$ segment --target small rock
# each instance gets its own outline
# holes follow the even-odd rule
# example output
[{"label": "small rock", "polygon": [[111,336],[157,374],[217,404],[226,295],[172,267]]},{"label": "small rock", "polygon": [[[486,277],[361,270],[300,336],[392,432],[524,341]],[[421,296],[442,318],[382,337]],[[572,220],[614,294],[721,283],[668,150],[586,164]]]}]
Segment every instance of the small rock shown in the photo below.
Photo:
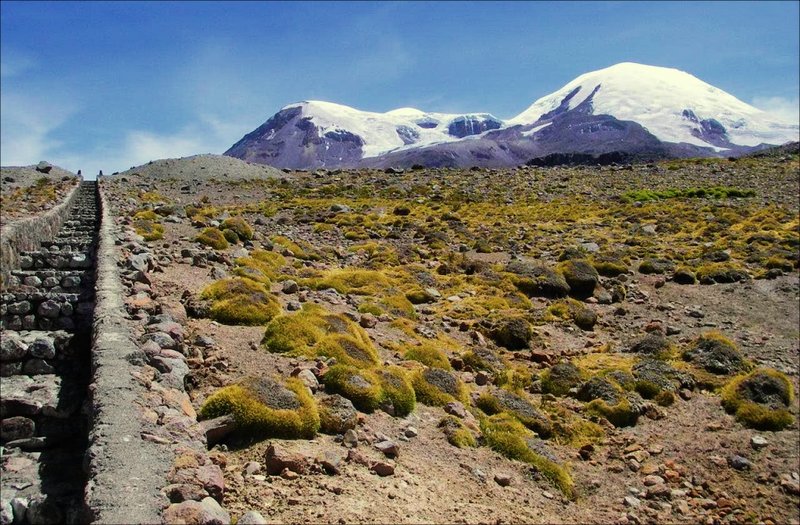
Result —
[{"label": "small rock", "polygon": [[505,473],[498,473],[494,475],[494,481],[502,487],[506,487],[510,485],[512,481],[511,476]]},{"label": "small rock", "polygon": [[486,371],[480,370],[475,375],[475,383],[480,386],[488,384],[490,380],[490,375]]},{"label": "small rock", "polygon": [[758,450],[768,446],[769,443],[767,439],[759,435],[755,435],[751,437],[750,441],[752,448]]},{"label": "small rock", "polygon": [[308,458],[300,454],[290,452],[280,444],[271,443],[268,447],[265,457],[265,464],[267,471],[270,475],[279,475],[286,469],[299,474],[306,474],[308,467]]},{"label": "small rock", "polygon": [[444,407],[444,411],[449,414],[453,415],[461,419],[467,418],[468,413],[466,409],[462,403],[458,402],[449,402]]},{"label": "small rock", "polygon": [[404,431],[404,433],[405,437],[410,438],[416,437],[418,434],[418,432],[416,428],[412,426],[408,426]]},{"label": "small rock", "polygon": [[55,357],[56,350],[52,340],[45,338],[38,338],[28,347],[28,351],[32,357],[43,359],[51,359]]},{"label": "small rock", "polygon": [[624,505],[628,507],[635,508],[640,506],[641,504],[641,500],[634,496],[630,495],[624,497]]},{"label": "small rock", "polygon": [[341,463],[343,459],[340,454],[333,451],[325,451],[321,457],[317,461],[323,468],[328,475],[338,475],[341,470]]},{"label": "small rock", "polygon": [[373,314],[369,313],[365,313],[360,316],[359,325],[365,328],[374,328],[377,324],[378,320]]},{"label": "small rock", "polygon": [[348,429],[344,434],[343,439],[343,444],[350,448],[354,448],[358,446],[358,437],[356,432],[352,429]]},{"label": "small rock", "polygon": [[741,456],[735,454],[728,457],[728,465],[732,468],[736,470],[750,470],[753,466],[752,462],[745,458]]},{"label": "small rock", "polygon": [[262,470],[262,466],[259,462],[255,461],[248,461],[243,468],[243,472],[248,475],[258,474]]},{"label": "small rock", "polygon": [[282,289],[283,293],[288,294],[292,294],[296,293],[299,289],[298,283],[293,280],[287,280],[283,282]]},{"label": "small rock", "polygon": [[319,388],[319,382],[317,378],[311,370],[307,369],[301,369],[295,376],[302,381],[312,392],[316,392]]},{"label": "small rock", "polygon": [[371,465],[371,470],[378,475],[382,477],[393,475],[395,471],[395,467],[393,463],[379,461],[375,462]]},{"label": "small rock", "polygon": [[665,480],[661,477],[657,475],[652,474],[644,477],[643,480],[643,484],[647,487],[665,483]]},{"label": "small rock", "polygon": [[222,441],[232,432],[236,429],[236,421],[233,415],[230,414],[218,417],[210,420],[206,420],[199,423],[202,430],[205,434],[208,446],[211,447]]},{"label": "small rock", "polygon": [[671,491],[670,487],[663,483],[661,484],[653,485],[647,489],[645,498],[649,499],[654,499],[667,500],[671,498]]},{"label": "small rock", "polygon": [[288,480],[294,480],[298,478],[299,478],[299,474],[286,468],[284,468],[284,469],[280,474],[281,477]]},{"label": "small rock", "polygon": [[236,525],[267,525],[267,520],[259,512],[254,510],[250,510],[239,518]]},{"label": "small rock", "polygon": [[392,458],[396,457],[399,453],[399,445],[389,440],[385,440],[374,444],[375,448],[379,450],[388,457]]}]

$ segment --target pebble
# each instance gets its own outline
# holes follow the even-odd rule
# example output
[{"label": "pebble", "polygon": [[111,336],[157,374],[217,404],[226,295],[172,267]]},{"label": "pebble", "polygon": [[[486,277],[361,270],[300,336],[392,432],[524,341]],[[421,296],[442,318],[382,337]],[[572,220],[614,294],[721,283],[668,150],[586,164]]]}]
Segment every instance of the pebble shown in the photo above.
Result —
[{"label": "pebble", "polygon": [[747,470],[751,469],[753,465],[751,461],[739,455],[732,455],[728,457],[728,465],[732,468],[736,470]]},{"label": "pebble", "polygon": [[665,480],[661,477],[657,475],[649,475],[644,477],[643,484],[648,487],[665,483]]},{"label": "pebble", "polygon": [[641,500],[633,495],[629,495],[624,497],[624,502],[625,506],[635,508],[640,506],[641,504]]},{"label": "pebble", "polygon": [[408,426],[404,431],[404,436],[408,438],[412,438],[417,436],[418,434],[418,430],[414,427],[412,426]]},{"label": "pebble", "polygon": [[239,525],[265,525],[268,523],[266,519],[258,511],[252,510],[246,513],[240,517],[236,523]]},{"label": "pebble", "polygon": [[376,449],[380,450],[385,456],[392,458],[396,457],[399,453],[399,445],[392,441],[388,440],[384,440],[379,442],[374,445]]},{"label": "pebble", "polygon": [[512,480],[511,476],[505,473],[498,473],[494,475],[494,480],[499,486],[504,487],[511,485]]},{"label": "pebble", "polygon": [[358,446],[358,437],[356,432],[352,429],[348,429],[343,436],[343,444],[350,448],[354,448]]},{"label": "pebble", "polygon": [[750,441],[752,448],[757,450],[766,447],[769,443],[767,439],[759,435],[755,435],[751,437]]},{"label": "pebble", "polygon": [[490,377],[488,373],[484,371],[480,371],[475,374],[475,382],[477,385],[482,386],[488,384]]},{"label": "pebble", "polygon": [[395,471],[395,467],[393,463],[379,461],[371,464],[371,470],[379,476],[383,477],[393,475]]}]

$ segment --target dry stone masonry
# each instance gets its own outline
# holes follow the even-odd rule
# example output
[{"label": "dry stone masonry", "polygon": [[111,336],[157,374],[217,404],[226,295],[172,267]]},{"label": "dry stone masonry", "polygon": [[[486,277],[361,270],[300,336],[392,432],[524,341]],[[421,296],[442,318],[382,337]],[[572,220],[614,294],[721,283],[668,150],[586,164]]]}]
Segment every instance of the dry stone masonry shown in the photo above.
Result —
[{"label": "dry stone masonry", "polygon": [[[66,218],[55,236],[41,243],[37,250],[19,252],[17,259],[19,269],[12,269],[5,281],[0,303],[2,326],[0,333],[0,437],[3,469],[1,482],[0,523],[80,523],[88,520],[83,496],[87,473],[84,468],[88,426],[85,402],[90,373],[91,331],[94,303],[94,264],[97,232],[99,224],[96,181],[82,183],[65,204]],[[57,218],[50,214],[47,227],[52,227]],[[37,221],[30,221],[31,230],[36,230]]]}]

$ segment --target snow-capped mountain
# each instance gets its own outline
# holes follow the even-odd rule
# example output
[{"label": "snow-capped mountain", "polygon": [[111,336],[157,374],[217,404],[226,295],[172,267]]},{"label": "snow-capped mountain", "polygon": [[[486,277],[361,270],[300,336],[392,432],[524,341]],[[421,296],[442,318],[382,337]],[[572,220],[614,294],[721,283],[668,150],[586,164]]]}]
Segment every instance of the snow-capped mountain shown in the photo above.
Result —
[{"label": "snow-capped mountain", "polygon": [[286,106],[264,124],[232,146],[225,154],[253,162],[258,162],[283,167],[353,166],[364,158],[373,158],[394,151],[454,141],[501,127],[503,122],[487,113],[463,114],[428,113],[412,108],[402,108],[383,113],[361,111],[347,106],[321,101],[305,101]]},{"label": "snow-capped mountain", "polygon": [[459,114],[427,113],[410,107],[382,113],[367,112],[328,102],[309,101],[286,106],[261,126],[241,139],[224,154],[245,160],[289,168],[376,166],[513,166],[550,153],[580,153],[597,154],[615,152],[641,157],[733,155],[768,145],[775,145],[798,140],[799,126],[784,123],[687,73],[674,69],[630,63],[622,63],[604,69],[581,75],[556,92],[541,98],[516,117],[503,121],[487,113]]}]

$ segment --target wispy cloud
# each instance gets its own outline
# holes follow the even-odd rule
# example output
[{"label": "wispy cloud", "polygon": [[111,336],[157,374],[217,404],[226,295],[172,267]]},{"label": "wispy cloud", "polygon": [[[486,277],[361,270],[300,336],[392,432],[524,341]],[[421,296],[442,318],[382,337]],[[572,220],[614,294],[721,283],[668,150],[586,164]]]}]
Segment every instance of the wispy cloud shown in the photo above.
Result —
[{"label": "wispy cloud", "polygon": [[752,105],[777,117],[790,124],[800,124],[800,97],[789,98],[776,96],[768,97],[760,97],[753,97]]},{"label": "wispy cloud", "polygon": [[29,54],[3,45],[0,55],[0,78],[6,79],[15,77],[29,70],[33,69],[37,66],[37,62],[35,58]]},{"label": "wispy cloud", "polygon": [[60,154],[56,153],[51,157],[53,162],[72,171],[82,170],[84,175],[92,177],[102,170],[106,175],[144,164],[152,160],[183,157],[206,153],[221,154],[244,134],[240,131],[245,128],[243,122],[225,121],[209,115],[201,115],[197,120],[173,132],[155,132],[151,130],[141,129],[130,130],[123,134],[120,139],[86,151],[65,151]]},{"label": "wispy cloud", "polygon": [[22,94],[4,86],[0,98],[0,153],[3,165],[28,165],[50,157],[62,145],[53,135],[78,109],[75,104],[67,101],[59,101],[30,94]]}]

